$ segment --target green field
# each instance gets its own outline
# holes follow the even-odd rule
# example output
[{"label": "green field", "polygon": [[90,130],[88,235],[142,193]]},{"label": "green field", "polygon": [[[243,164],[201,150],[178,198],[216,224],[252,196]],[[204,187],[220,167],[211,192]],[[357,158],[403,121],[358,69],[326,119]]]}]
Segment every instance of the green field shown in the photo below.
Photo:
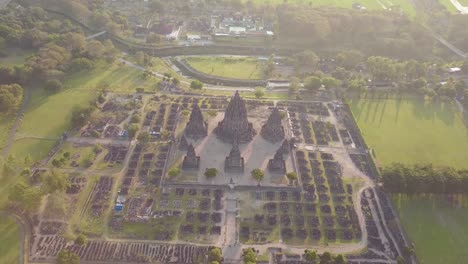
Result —
[{"label": "green field", "polygon": [[465,198],[458,197],[459,203],[455,206],[448,202],[447,198],[437,196],[431,197],[415,197],[411,198],[404,196],[395,196],[393,199],[399,212],[401,221],[411,240],[416,245],[416,253],[421,264],[436,264],[445,263],[449,264],[462,263],[466,263],[468,239],[468,200]]},{"label": "green field", "polygon": [[15,118],[13,114],[5,115],[7,114],[0,114],[0,150],[3,148],[7,141]]},{"label": "green field", "polygon": [[263,79],[263,63],[254,58],[248,58],[234,57],[230,58],[222,57],[190,57],[186,60],[192,67],[199,71],[207,74],[219,76],[224,77],[240,79]]},{"label": "green field", "polygon": [[468,7],[468,0],[458,0],[459,3],[465,7]]},{"label": "green field", "polygon": [[20,246],[20,233],[18,225],[11,219],[0,213],[0,232],[1,236],[0,245],[0,263],[5,264],[16,264],[19,262]]},{"label": "green field", "polygon": [[33,87],[30,101],[25,112],[21,125],[18,130],[10,153],[21,159],[29,154],[35,161],[48,153],[55,141],[38,139],[35,137],[46,138],[56,138],[69,128],[71,115],[74,108],[78,106],[86,106],[90,101],[96,97],[98,89],[105,88],[108,90],[118,92],[134,92],[137,87],[142,87],[146,90],[154,90],[156,86],[157,80],[153,79],[144,80],[141,76],[141,72],[137,70],[116,63],[112,65],[102,65],[90,72],[83,72],[70,76],[65,83],[67,89],[55,94],[49,94],[39,87]]},{"label": "green field", "polygon": [[366,141],[370,148],[374,148],[379,163],[386,165],[393,162],[414,163],[432,163],[436,165],[447,165],[462,168],[468,168],[468,131],[463,121],[461,114],[452,102],[427,102],[416,99],[404,99],[400,100],[388,99],[355,99],[350,101],[351,108]]},{"label": "green field", "polygon": [[6,52],[9,55],[6,57],[0,57],[0,65],[3,66],[14,66],[23,65],[28,57],[34,54],[34,51],[32,50],[11,49],[7,49]]},{"label": "green field", "polygon": [[[454,6],[451,2],[450,0],[439,0],[442,5],[449,11],[452,13],[459,13],[459,12]],[[463,3],[464,5],[463,0],[459,0],[459,1],[462,5]],[[468,4],[466,5],[467,7],[468,5]]]},{"label": "green field", "polygon": [[[363,0],[359,1],[349,0],[313,0],[315,1],[307,0],[289,0],[287,3],[292,4],[312,6],[333,6],[345,8],[352,8],[353,3],[358,3],[370,10],[382,10],[391,8],[393,6],[398,6],[402,8],[406,13],[411,15],[415,13],[415,8],[411,5],[411,1],[407,0]],[[283,0],[252,0],[256,4],[274,4],[272,5],[282,4],[286,1]]]}]

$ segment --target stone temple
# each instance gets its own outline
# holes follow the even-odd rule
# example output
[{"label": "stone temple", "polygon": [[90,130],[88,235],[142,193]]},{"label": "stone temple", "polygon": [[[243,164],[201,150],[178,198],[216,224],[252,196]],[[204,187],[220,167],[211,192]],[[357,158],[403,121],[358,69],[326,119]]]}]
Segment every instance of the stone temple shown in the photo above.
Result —
[{"label": "stone temple", "polygon": [[225,162],[225,171],[230,172],[243,172],[244,170],[244,158],[242,157],[241,156],[238,144],[237,139],[235,140],[234,140],[232,148],[229,154],[230,155],[226,157]]},{"label": "stone temple", "polygon": [[192,144],[190,144],[187,149],[187,153],[183,160],[182,167],[183,169],[188,170],[192,169],[197,170],[198,170],[200,162],[200,157],[196,155],[194,147]]},{"label": "stone temple", "polygon": [[254,130],[252,123],[249,123],[247,117],[247,112],[244,100],[239,95],[237,90],[235,94],[231,100],[228,105],[225,113],[224,118],[218,125],[215,130],[215,132],[219,138],[225,142],[233,143],[234,139],[238,139],[238,143],[242,144],[250,142],[256,134],[255,128]]},{"label": "stone temple", "polygon": [[268,163],[268,169],[270,172],[279,173],[285,173],[286,171],[286,166],[285,161],[283,158],[283,154],[279,149],[275,154],[272,160],[271,158]]},{"label": "stone temple", "polygon": [[193,106],[191,114],[188,122],[185,129],[185,135],[188,137],[196,140],[207,136],[208,127],[208,123],[204,122],[202,113],[198,105],[199,104],[193,104]]},{"label": "stone temple", "polygon": [[281,118],[280,113],[277,107],[275,107],[272,112],[267,121],[263,126],[261,130],[261,134],[263,138],[273,143],[279,142],[280,141],[284,139],[285,135],[284,129],[281,122]]},{"label": "stone temple", "polygon": [[183,134],[181,138],[180,137],[179,145],[179,149],[182,150],[187,150],[188,146],[188,142],[185,136]]},{"label": "stone temple", "polygon": [[289,154],[290,148],[290,147],[289,143],[287,139],[283,140],[283,142],[281,146],[278,150],[278,152],[280,152],[284,155],[285,155]]}]

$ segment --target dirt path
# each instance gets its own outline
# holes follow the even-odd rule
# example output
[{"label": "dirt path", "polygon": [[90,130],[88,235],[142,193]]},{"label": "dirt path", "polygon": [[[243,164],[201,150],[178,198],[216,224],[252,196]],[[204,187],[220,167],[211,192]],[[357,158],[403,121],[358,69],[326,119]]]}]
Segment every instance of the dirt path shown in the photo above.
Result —
[{"label": "dirt path", "polygon": [[11,146],[14,141],[15,135],[21,123],[24,112],[29,102],[31,94],[30,88],[25,88],[24,91],[24,96],[23,101],[20,107],[17,112],[15,122],[10,132],[8,140],[5,146],[2,151],[2,156],[6,157],[8,154],[11,148]]}]

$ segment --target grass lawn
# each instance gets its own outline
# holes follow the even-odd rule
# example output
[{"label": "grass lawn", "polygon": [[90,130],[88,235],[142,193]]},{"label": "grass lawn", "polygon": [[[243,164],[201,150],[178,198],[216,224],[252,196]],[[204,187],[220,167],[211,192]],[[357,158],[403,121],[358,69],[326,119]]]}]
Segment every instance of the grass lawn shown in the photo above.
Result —
[{"label": "grass lawn", "polygon": [[209,57],[190,57],[186,59],[188,63],[197,70],[207,74],[225,77],[241,79],[262,79],[263,75],[263,63],[259,62],[254,58],[243,58]]},{"label": "grass lawn", "polygon": [[0,263],[5,264],[17,264],[19,260],[20,252],[20,241],[21,237],[19,228],[15,221],[8,217],[4,215],[0,214],[0,232],[1,236],[0,245]]},{"label": "grass lawn", "polygon": [[[451,12],[452,13],[459,13],[459,12],[451,2],[450,0],[439,0],[441,4],[447,8],[447,10]],[[459,0],[459,2],[463,5],[468,6],[468,1],[464,0]]]},{"label": "grass lawn", "polygon": [[12,49],[7,49],[7,51],[6,51],[8,55],[7,57],[0,57],[0,65],[3,66],[16,66],[23,65],[28,57],[34,54],[33,50]]},{"label": "grass lawn", "polygon": [[14,114],[10,114],[8,115],[0,113],[0,150],[3,148],[7,141],[9,137],[11,129],[13,125],[15,118]]},{"label": "grass lawn", "polygon": [[416,99],[404,99],[400,100],[388,99],[355,99],[350,101],[350,105],[367,144],[376,151],[376,155],[379,162],[384,165],[394,162],[413,163],[432,163],[436,165],[446,165],[461,168],[468,168],[468,130],[463,121],[461,114],[452,102],[427,102]]},{"label": "grass lawn", "polygon": [[468,199],[460,197],[461,203],[456,206],[450,204],[447,199],[439,196],[429,197],[416,197],[396,196],[393,198],[400,216],[401,221],[411,240],[415,245],[418,258],[422,264],[458,263],[466,263],[466,257],[468,253],[466,246],[468,243]]},{"label": "grass lawn", "polygon": [[46,155],[55,142],[48,140],[31,139],[27,137],[57,138],[69,129],[71,116],[73,109],[79,106],[85,106],[96,97],[98,90],[105,88],[110,91],[119,92],[134,92],[137,87],[142,87],[146,90],[154,90],[156,86],[157,80],[153,79],[144,80],[141,76],[141,72],[118,63],[110,65],[101,65],[90,72],[82,72],[71,75],[64,83],[67,89],[55,94],[48,94],[40,87],[34,87],[29,104],[26,110],[20,127],[16,136],[17,141],[13,143],[11,151],[17,158],[23,158],[26,154],[30,154],[35,160]]},{"label": "grass lawn", "polygon": [[[345,8],[352,8],[352,3],[358,3],[371,10],[380,9],[387,9],[393,6],[399,6],[407,13],[413,15],[415,11],[409,0],[362,0],[358,1],[350,0],[313,0],[315,1],[307,0],[289,0],[288,2],[289,4],[319,6],[333,6]],[[254,3],[259,4],[271,4],[275,5],[284,3],[284,0],[253,0]]]}]

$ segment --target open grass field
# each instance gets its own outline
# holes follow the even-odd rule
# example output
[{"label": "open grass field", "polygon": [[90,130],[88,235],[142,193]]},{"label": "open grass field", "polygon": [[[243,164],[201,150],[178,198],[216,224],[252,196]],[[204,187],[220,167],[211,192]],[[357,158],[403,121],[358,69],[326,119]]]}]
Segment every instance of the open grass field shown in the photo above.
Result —
[{"label": "open grass field", "polygon": [[123,65],[117,63],[110,65],[102,65],[90,72],[84,72],[75,74],[69,77],[64,84],[68,88],[55,94],[49,94],[40,87],[34,87],[30,101],[25,112],[23,120],[19,129],[16,135],[16,141],[12,144],[11,153],[21,160],[25,155],[30,154],[34,161],[46,155],[53,145],[55,141],[37,139],[37,137],[42,138],[57,138],[69,129],[72,112],[75,107],[88,105],[87,104],[96,97],[98,91],[104,88],[110,91],[117,92],[134,92],[137,87],[142,87],[146,90],[154,90],[156,86],[157,80],[153,79],[144,80],[141,76],[141,72]]},{"label": "open grass field", "polygon": [[0,243],[0,263],[5,264],[16,264],[19,262],[20,250],[20,241],[21,237],[19,228],[15,221],[8,217],[0,213],[0,232],[1,236]]},{"label": "open grass field", "polygon": [[416,254],[421,263],[425,264],[456,263],[466,263],[468,239],[468,201],[467,197],[461,198],[457,206],[450,204],[446,198],[438,196],[428,197],[419,197],[395,196],[393,198],[400,216],[401,221],[410,238],[416,247]]},{"label": "open grass field", "polygon": [[[359,1],[347,0],[313,0],[315,1],[307,0],[289,0],[288,3],[291,4],[313,6],[333,6],[345,8],[352,8],[353,3],[358,3],[370,10],[382,10],[391,8],[393,6],[398,6],[404,10],[408,14],[412,15],[416,12],[414,8],[409,0],[363,0]],[[270,4],[272,5],[283,4],[285,0],[252,0],[256,4]]]},{"label": "open grass field", "polygon": [[[449,12],[454,13],[459,13],[459,12],[451,2],[450,0],[439,0],[440,2]],[[468,1],[466,0],[459,0],[459,2],[463,5],[468,6]]]},{"label": "open grass field", "polygon": [[244,79],[263,79],[263,63],[254,58],[234,57],[230,58],[222,57],[190,57],[186,60],[192,67],[199,71],[207,74],[231,78]]},{"label": "open grass field", "polygon": [[0,150],[3,148],[7,141],[10,133],[11,128],[14,122],[15,118],[13,114],[5,115],[7,114],[0,114]]},{"label": "open grass field", "polygon": [[392,99],[355,99],[350,101],[351,108],[366,141],[370,148],[374,148],[378,161],[382,166],[393,162],[412,163],[432,163],[436,165],[446,165],[461,168],[468,168],[468,129],[464,124],[462,115],[452,102],[427,102],[416,99],[404,99],[400,100]]}]

